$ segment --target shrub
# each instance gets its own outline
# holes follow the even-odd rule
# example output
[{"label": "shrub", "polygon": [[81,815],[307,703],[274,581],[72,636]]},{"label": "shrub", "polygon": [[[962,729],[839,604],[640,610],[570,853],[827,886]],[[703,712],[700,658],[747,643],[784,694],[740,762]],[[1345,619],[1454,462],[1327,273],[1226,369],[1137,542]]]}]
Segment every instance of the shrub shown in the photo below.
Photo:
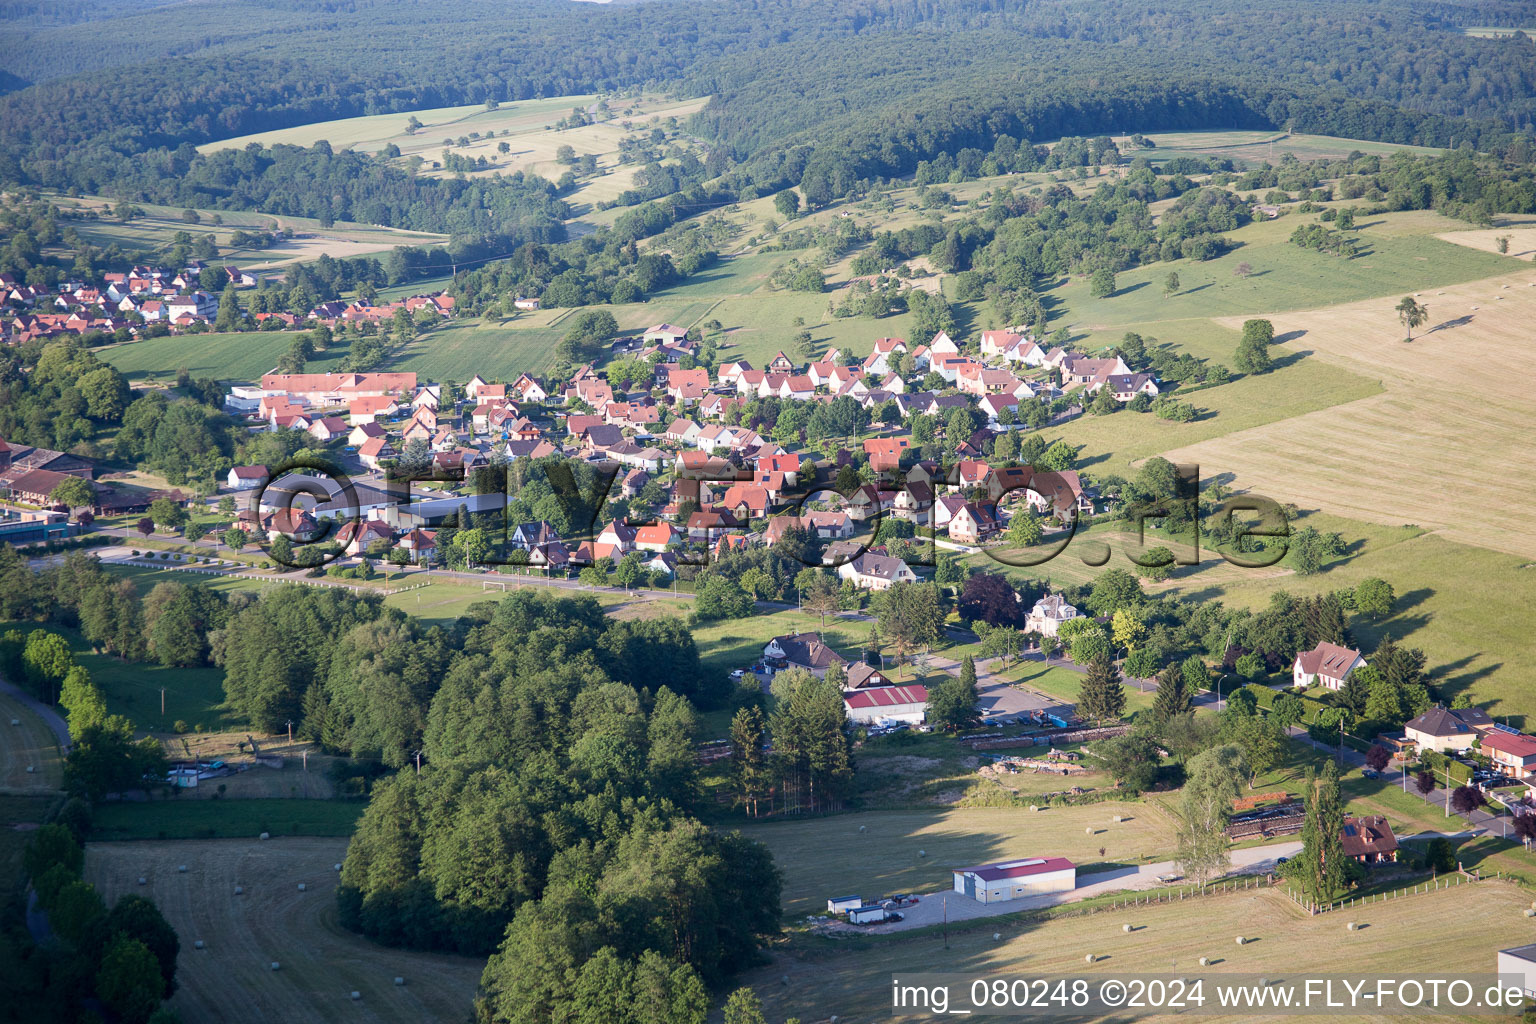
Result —
[{"label": "shrub", "polygon": [[184,734],[188,732],[190,727],[184,720],[177,719],[173,724],[173,731],[178,734]]}]

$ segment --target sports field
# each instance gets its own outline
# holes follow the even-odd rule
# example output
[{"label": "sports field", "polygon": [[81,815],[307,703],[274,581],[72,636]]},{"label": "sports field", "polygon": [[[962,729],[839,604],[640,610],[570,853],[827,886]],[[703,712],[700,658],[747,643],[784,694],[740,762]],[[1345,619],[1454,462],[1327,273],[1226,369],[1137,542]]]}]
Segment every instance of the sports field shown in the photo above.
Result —
[{"label": "sports field", "polygon": [[249,839],[89,843],[85,874],[109,903],[125,893],[143,894],[153,899],[179,936],[178,991],[167,1004],[186,1021],[216,1020],[260,1024],[275,1021],[437,1021],[462,1019],[468,1014],[484,963],[478,959],[390,950],[345,931],[336,923],[334,864],[345,856],[346,839],[278,838],[265,842]]},{"label": "sports field", "polygon": [[[793,917],[824,911],[827,898],[853,893],[871,899],[902,892],[931,892],[950,887],[952,869],[1020,857],[1048,854],[1067,857],[1086,870],[1083,865],[1153,861],[1172,853],[1174,824],[1154,804],[1105,802],[1071,807],[1048,807],[1033,813],[1026,807],[958,808],[928,811],[874,811],[798,821],[776,821],[742,826],[742,833],[767,845],[784,875],[783,903],[786,916]],[[1114,823],[1116,814],[1127,820]]]},{"label": "sports field", "polygon": [[[1445,975],[1494,971],[1496,950],[1531,941],[1531,924],[1523,915],[1532,894],[1509,883],[1488,881],[1310,918],[1277,890],[1259,890],[1031,924],[982,920],[961,930],[951,925],[947,940],[937,933],[872,941],[804,938],[790,943],[766,966],[745,977],[763,1000],[769,1021],[790,1016],[855,1024],[891,1019],[891,977],[932,970],[966,974],[1047,976],[1156,974],[1219,979],[1225,972],[1252,972],[1280,978],[1360,973],[1391,975],[1422,974],[1427,964]],[[1388,1017],[1329,1015],[1330,1021],[1392,1020]],[[1295,1019],[1208,1015],[1201,1020]],[[1366,926],[1352,933],[1345,928],[1351,919]],[[1208,971],[1197,966],[1202,955],[1213,960]],[[1090,952],[1100,959],[1090,969],[1084,962]],[[1250,941],[1238,947],[1237,935]]]},{"label": "sports field", "polygon": [[33,795],[59,789],[62,785],[62,760],[56,734],[31,708],[9,693],[0,693],[0,780],[0,794],[19,795]]}]

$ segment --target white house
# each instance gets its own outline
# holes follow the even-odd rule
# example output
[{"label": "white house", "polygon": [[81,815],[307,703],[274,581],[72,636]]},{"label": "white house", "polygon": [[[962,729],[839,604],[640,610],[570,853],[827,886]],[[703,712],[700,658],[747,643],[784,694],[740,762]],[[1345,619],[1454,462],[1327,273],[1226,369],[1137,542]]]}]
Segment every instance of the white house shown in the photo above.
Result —
[{"label": "white house", "polygon": [[1452,751],[1461,752],[1471,748],[1479,734],[1443,707],[1433,707],[1404,725],[1405,738],[1417,744],[1420,750]]},{"label": "white house", "polygon": [[268,469],[264,466],[234,466],[227,475],[227,486],[238,491],[252,490],[260,486],[268,478]]},{"label": "white house", "polygon": [[1298,689],[1317,684],[1332,690],[1340,690],[1351,672],[1367,664],[1359,651],[1321,641],[1313,650],[1299,653],[1293,665],[1293,683]]},{"label": "white house", "polygon": [[1076,869],[1074,864],[1065,858],[1056,857],[1016,860],[953,870],[953,892],[967,896],[981,903],[991,903],[1050,893],[1069,892],[1076,888]]},{"label": "white house", "polygon": [[1035,603],[1026,619],[1025,631],[1050,636],[1057,636],[1061,624],[1078,616],[1078,610],[1058,594],[1048,594]]},{"label": "white house", "polygon": [[845,709],[848,719],[854,723],[869,724],[888,721],[921,724],[925,719],[928,700],[927,687],[915,684],[903,686],[866,687],[847,693],[844,699]]},{"label": "white house", "polygon": [[838,574],[843,579],[853,581],[857,588],[879,591],[887,589],[899,582],[915,582],[917,578],[912,569],[901,559],[867,552],[838,567]]}]

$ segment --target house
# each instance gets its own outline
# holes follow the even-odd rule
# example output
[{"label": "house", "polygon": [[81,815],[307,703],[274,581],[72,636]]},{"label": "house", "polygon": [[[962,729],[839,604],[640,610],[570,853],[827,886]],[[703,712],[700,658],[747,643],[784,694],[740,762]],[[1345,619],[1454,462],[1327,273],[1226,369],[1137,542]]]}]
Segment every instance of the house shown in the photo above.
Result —
[{"label": "house", "polygon": [[397,454],[384,437],[371,438],[359,447],[358,454],[360,461],[369,468],[375,471],[381,470],[383,461],[394,458]]},{"label": "house", "polygon": [[974,544],[983,541],[998,531],[1000,527],[995,515],[995,507],[988,503],[967,502],[950,516],[948,527],[949,538],[958,543]]},{"label": "house", "polygon": [[262,389],[269,394],[286,394],[295,399],[302,399],[315,406],[330,406],[339,405],[359,398],[413,394],[417,388],[417,375],[413,372],[373,372],[363,373],[268,374],[262,377],[260,383]]},{"label": "house", "polygon": [[670,522],[663,521],[656,524],[641,526],[636,528],[633,539],[633,546],[637,550],[660,553],[686,540],[686,535]]},{"label": "house", "polygon": [[1478,733],[1485,733],[1495,728],[1496,724],[1493,718],[1480,708],[1474,707],[1451,709],[1450,714]]},{"label": "house", "polygon": [[344,436],[348,433],[348,422],[337,416],[319,417],[311,423],[308,432],[320,442],[327,443]]},{"label": "house", "polygon": [[347,441],[348,445],[359,448],[370,440],[377,438],[383,438],[387,435],[383,425],[372,422],[356,425],[348,435]]},{"label": "house", "polygon": [[378,416],[393,416],[398,410],[398,406],[392,397],[386,396],[366,396],[353,400],[348,407],[350,424],[354,426],[375,421]]},{"label": "house", "polygon": [[857,724],[869,724],[885,722],[903,722],[920,725],[925,719],[928,700],[928,689],[920,684],[902,686],[888,686],[863,688],[844,695],[845,712],[849,720]]},{"label": "house", "polygon": [[885,676],[881,670],[863,662],[858,662],[850,666],[846,672],[845,690],[855,690],[874,687],[886,687],[895,685],[894,681]]},{"label": "house", "polygon": [[1061,624],[1078,616],[1078,610],[1058,594],[1048,594],[1036,602],[1026,618],[1024,630],[1029,633],[1037,633],[1043,636],[1057,636]]},{"label": "house", "polygon": [[710,511],[700,510],[692,513],[686,525],[688,540],[712,543],[721,536],[740,528],[740,524],[729,511]]},{"label": "house", "polygon": [[767,490],[760,485],[749,483],[735,483],[728,488],[720,500],[719,504],[733,513],[739,522],[765,516],[772,504]]},{"label": "house", "polygon": [[878,591],[888,589],[899,582],[916,582],[917,576],[903,560],[886,555],[866,552],[851,561],[838,567],[838,575],[845,580],[852,580],[857,588]]},{"label": "house", "polygon": [[834,666],[847,666],[847,661],[834,650],[825,644],[818,633],[795,633],[773,637],[763,648],[763,659],[765,664],[777,672],[792,668],[804,669],[819,677],[823,677],[828,669]]},{"label": "house", "polygon": [[977,363],[967,363],[957,368],[956,387],[963,393],[981,397],[992,395],[1012,394],[1022,382],[1009,370],[988,368]]},{"label": "house", "polygon": [[772,358],[765,368],[769,373],[790,374],[796,369],[796,364],[781,350]]},{"label": "house", "polygon": [[671,552],[659,552],[654,554],[649,558],[641,563],[642,568],[649,572],[663,574],[670,577],[676,575],[677,557]]},{"label": "house", "polygon": [[953,870],[953,891],[984,904],[1052,893],[1071,892],[1076,886],[1076,866],[1065,857],[1024,859]]},{"label": "house", "polygon": [[1318,684],[1332,690],[1340,690],[1350,673],[1355,669],[1368,664],[1358,651],[1321,641],[1312,651],[1298,653],[1293,666],[1293,685],[1300,688]]},{"label": "house", "polygon": [[1417,744],[1420,750],[1428,750],[1461,752],[1471,748],[1478,735],[1454,714],[1437,705],[1403,725],[1405,738]]},{"label": "house", "polygon": [[227,486],[233,490],[242,491],[251,490],[261,486],[268,477],[268,469],[264,466],[236,466],[231,468],[227,476]]},{"label": "house", "polygon": [[1494,729],[1483,734],[1480,740],[1481,750],[1495,763],[1511,771],[1518,779],[1536,770],[1536,739],[1522,734],[1506,732],[1500,729]]},{"label": "house", "polygon": [[899,470],[902,456],[910,447],[910,440],[904,436],[894,438],[876,438],[868,439],[863,442],[863,448],[869,460],[870,468],[876,472]]},{"label": "house", "polygon": [[1116,401],[1122,403],[1128,403],[1138,395],[1158,396],[1159,389],[1154,378],[1145,372],[1131,374],[1108,374],[1090,381],[1085,389],[1088,393],[1095,394],[1102,388],[1107,387]]},{"label": "house", "polygon": [[515,309],[522,311],[537,311],[540,307],[540,299],[537,297],[516,297],[513,304]]},{"label": "house", "polygon": [[1060,361],[1064,386],[1081,384],[1085,385],[1100,376],[1121,375],[1130,375],[1132,371],[1121,357],[1094,358],[1078,355],[1068,355]]},{"label": "house", "polygon": [[409,531],[400,539],[398,547],[410,555],[412,562],[419,565],[432,561],[436,553],[436,533],[418,527]]},{"label": "house", "polygon": [[381,520],[358,520],[354,519],[344,524],[337,533],[335,540],[348,555],[356,556],[366,553],[371,546],[380,541],[389,542],[393,537],[393,529]]},{"label": "house", "polygon": [[691,405],[701,400],[710,387],[708,371],[703,368],[694,368],[689,370],[675,369],[668,372],[666,392],[678,406]]},{"label": "house", "polygon": [[1363,864],[1373,864],[1397,861],[1398,841],[1384,816],[1345,816],[1340,837],[1343,855]]},{"label": "house", "polygon": [[517,378],[508,389],[521,401],[532,403],[541,403],[546,401],[549,396],[547,392],[537,380],[525,373]]}]

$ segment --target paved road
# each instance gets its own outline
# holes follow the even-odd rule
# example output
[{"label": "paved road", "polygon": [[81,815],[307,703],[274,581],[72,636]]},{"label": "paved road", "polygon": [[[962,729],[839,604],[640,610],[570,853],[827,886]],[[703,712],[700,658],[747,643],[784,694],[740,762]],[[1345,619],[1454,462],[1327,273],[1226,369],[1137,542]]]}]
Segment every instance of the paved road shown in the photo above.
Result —
[{"label": "paved road", "polygon": [[[985,905],[945,889],[924,895],[918,904],[902,910],[904,921],[859,928],[860,932],[895,932],[941,924],[947,911],[949,921],[971,920],[1071,903],[1113,892],[1145,890],[1160,887],[1159,876],[1178,872],[1171,860],[1080,876],[1077,887],[1071,891],[1023,898]],[[1259,873],[1273,870],[1279,857],[1293,857],[1303,847],[1300,841],[1289,841],[1231,851],[1231,873]]]}]

